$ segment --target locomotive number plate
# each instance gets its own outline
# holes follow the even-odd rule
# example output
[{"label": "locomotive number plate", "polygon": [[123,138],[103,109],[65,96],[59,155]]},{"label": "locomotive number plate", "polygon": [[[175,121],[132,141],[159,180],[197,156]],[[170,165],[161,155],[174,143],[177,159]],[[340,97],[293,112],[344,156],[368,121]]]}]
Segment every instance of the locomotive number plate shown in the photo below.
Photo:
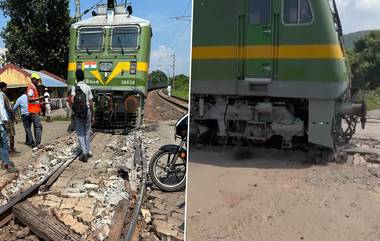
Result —
[{"label": "locomotive number plate", "polygon": [[121,83],[121,85],[135,85],[136,81],[135,83],[135,80],[122,80]]}]

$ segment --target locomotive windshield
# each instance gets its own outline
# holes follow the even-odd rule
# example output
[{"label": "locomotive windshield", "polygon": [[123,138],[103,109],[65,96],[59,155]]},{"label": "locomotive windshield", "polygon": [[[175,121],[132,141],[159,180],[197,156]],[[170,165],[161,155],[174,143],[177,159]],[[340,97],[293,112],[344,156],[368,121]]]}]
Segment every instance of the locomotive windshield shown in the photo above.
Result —
[{"label": "locomotive windshield", "polygon": [[101,49],[103,45],[103,29],[101,28],[84,28],[79,30],[78,47],[79,50],[84,50],[88,51],[93,50],[101,50]]},{"label": "locomotive windshield", "polygon": [[112,39],[111,48],[114,49],[137,49],[138,47],[138,28],[136,27],[114,27],[112,31]]}]

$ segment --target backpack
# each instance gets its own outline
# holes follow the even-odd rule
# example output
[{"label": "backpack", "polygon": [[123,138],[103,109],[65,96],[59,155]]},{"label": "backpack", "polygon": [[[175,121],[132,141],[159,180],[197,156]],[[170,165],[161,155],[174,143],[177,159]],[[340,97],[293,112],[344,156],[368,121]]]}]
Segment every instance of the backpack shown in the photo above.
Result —
[{"label": "backpack", "polygon": [[75,91],[74,102],[72,108],[75,117],[82,119],[86,119],[87,117],[88,106],[87,105],[87,97],[80,87],[77,85],[75,85]]}]

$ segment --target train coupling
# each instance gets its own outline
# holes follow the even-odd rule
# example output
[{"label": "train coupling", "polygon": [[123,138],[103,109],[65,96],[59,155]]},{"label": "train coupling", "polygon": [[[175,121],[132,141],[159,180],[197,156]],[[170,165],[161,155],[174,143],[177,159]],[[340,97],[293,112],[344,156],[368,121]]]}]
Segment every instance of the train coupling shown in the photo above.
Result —
[{"label": "train coupling", "polygon": [[361,125],[362,129],[364,129],[366,124],[367,118],[367,104],[365,100],[364,99],[361,103],[349,102],[343,102],[342,104],[339,112],[340,116],[347,116],[360,118]]}]

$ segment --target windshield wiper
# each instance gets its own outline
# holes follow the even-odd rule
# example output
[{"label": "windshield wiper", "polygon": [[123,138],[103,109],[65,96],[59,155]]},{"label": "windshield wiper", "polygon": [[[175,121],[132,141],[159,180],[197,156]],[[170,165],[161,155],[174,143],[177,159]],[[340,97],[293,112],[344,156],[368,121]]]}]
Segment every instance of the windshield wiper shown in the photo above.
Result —
[{"label": "windshield wiper", "polygon": [[87,54],[91,55],[90,54],[90,50],[89,52],[88,46],[84,46],[83,42],[84,44],[84,40],[82,39],[81,43],[82,47],[85,47]]},{"label": "windshield wiper", "polygon": [[122,54],[124,55],[124,50],[120,37],[118,37],[118,39],[121,49]]}]

